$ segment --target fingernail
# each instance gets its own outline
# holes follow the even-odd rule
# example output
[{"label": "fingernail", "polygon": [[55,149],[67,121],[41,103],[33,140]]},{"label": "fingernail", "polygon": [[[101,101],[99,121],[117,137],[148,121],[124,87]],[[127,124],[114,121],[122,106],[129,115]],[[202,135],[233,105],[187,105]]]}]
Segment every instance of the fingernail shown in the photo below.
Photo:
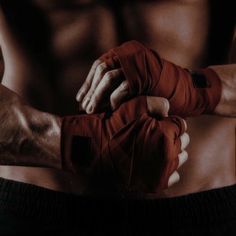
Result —
[{"label": "fingernail", "polygon": [[89,114],[93,113],[93,109],[94,110],[92,105],[90,104],[89,104],[86,110],[87,113]]}]

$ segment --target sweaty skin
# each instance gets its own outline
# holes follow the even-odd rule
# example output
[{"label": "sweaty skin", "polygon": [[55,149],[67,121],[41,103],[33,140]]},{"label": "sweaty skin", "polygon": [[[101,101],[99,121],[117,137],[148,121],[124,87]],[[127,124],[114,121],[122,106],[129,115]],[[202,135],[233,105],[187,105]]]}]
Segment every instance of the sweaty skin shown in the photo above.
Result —
[{"label": "sweaty skin", "polygon": [[[51,43],[50,54],[56,70],[51,69],[49,78],[54,75],[56,79],[51,81],[56,102],[60,107],[52,107],[50,111],[60,114],[75,114],[78,110],[78,106],[75,100],[76,93],[86,77],[91,65],[101,54],[127,40],[134,39],[142,42],[151,48],[158,51],[162,57],[183,67],[193,68],[216,64],[226,64],[233,32],[234,22],[226,21],[227,27],[221,27],[217,32],[218,25],[223,17],[231,18],[230,6],[221,6],[217,8],[217,3],[212,4],[207,0],[136,1],[136,3],[125,1],[114,1],[118,4],[103,0],[101,4],[92,0],[84,1],[63,1],[35,0],[31,3],[39,8],[42,13],[47,16],[47,24],[50,30],[49,38]],[[180,170],[180,182],[165,192],[165,196],[168,197],[220,187],[236,183],[235,172],[235,119],[212,116],[200,116],[202,117],[187,119],[191,141],[188,149],[189,155],[189,160]],[[75,192],[79,181],[69,175],[46,169],[19,167],[10,167],[0,166],[0,173],[1,177],[18,180],[61,191]],[[25,97],[30,88],[26,82],[30,78],[26,76],[13,80],[3,80],[3,84],[19,92]],[[40,109],[48,109],[48,105],[43,101],[37,104]],[[31,60],[32,64],[43,63]],[[31,96],[28,100],[34,104]],[[18,50],[20,57],[23,53]],[[39,35],[30,35],[35,38]],[[23,59],[28,62],[28,57]],[[27,75],[27,67],[24,73]]]}]

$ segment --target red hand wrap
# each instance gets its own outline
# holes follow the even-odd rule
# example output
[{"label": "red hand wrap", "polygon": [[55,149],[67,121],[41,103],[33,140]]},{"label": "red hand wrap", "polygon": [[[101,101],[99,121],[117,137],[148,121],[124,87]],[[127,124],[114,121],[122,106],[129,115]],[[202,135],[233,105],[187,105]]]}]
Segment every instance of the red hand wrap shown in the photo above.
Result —
[{"label": "red hand wrap", "polygon": [[145,97],[138,97],[124,104],[117,110],[108,117],[104,113],[100,115],[83,115],[63,118],[62,135],[62,163],[63,169],[82,175],[88,182],[88,189],[100,192],[128,192],[157,193],[167,187],[169,176],[177,169],[178,163],[178,154],[181,153],[179,136],[184,132],[184,125],[182,119],[175,116],[166,118],[162,120],[157,120],[149,116]]},{"label": "red hand wrap", "polygon": [[163,97],[167,98],[170,102],[170,114],[175,114],[183,116],[190,116],[199,115],[203,113],[209,113],[213,112],[221,97],[221,82],[217,74],[212,69],[208,68],[199,70],[193,76],[189,71],[163,59],[154,51],[145,47],[141,44],[135,41],[131,41],[123,44],[119,47],[111,49],[108,53],[104,54],[100,59],[106,62],[109,67],[114,68],[121,67],[125,76],[129,83],[130,93],[134,95],[147,95]]}]

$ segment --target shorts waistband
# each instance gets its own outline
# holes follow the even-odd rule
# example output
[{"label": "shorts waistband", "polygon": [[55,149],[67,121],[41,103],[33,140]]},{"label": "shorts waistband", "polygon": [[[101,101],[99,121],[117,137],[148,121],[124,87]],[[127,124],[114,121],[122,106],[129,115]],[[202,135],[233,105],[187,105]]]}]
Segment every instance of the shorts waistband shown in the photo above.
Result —
[{"label": "shorts waistband", "polygon": [[236,218],[236,185],[229,186],[217,189],[185,195],[185,196],[163,199],[120,199],[83,197],[65,193],[50,190],[32,185],[0,178],[0,212],[6,212],[21,217],[34,218],[40,220],[58,222],[73,222],[83,224],[90,222],[101,224],[101,221],[111,224],[123,223],[132,225],[142,224],[145,222],[156,225],[158,220],[159,225],[168,223],[171,226],[192,225],[202,225],[220,222]]}]

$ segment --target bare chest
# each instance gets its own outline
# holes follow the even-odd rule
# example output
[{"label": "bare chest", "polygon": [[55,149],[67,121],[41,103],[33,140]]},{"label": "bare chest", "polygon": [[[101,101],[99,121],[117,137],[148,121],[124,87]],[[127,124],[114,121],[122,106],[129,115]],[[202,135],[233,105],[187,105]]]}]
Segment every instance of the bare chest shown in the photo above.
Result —
[{"label": "bare chest", "polygon": [[117,1],[101,4],[90,2],[78,4],[71,8],[56,8],[47,12],[49,24],[52,32],[51,44],[53,56],[58,64],[57,68],[57,87],[64,87],[60,95],[66,99],[66,104],[72,104],[66,112],[74,113],[76,105],[74,99],[76,93],[83,82],[92,64],[101,54],[125,41],[135,39],[156,50],[165,58],[179,65],[186,67],[195,67],[201,65],[206,58],[206,53],[209,24],[208,15],[209,12],[207,0],[190,1],[179,1],[172,0],[168,1]]},{"label": "bare chest", "polygon": [[52,46],[56,57],[62,61],[67,61],[73,58],[81,59],[81,61],[90,63],[108,49],[128,40],[136,39],[157,50],[166,58],[178,64],[186,66],[194,66],[202,60],[206,48],[207,34],[209,26],[208,17],[209,10],[208,7],[208,1],[173,1],[139,1],[132,3],[121,1],[108,4],[92,4],[87,7],[83,4],[72,10],[62,9],[58,9],[50,12],[49,16],[49,20],[52,30]]}]

